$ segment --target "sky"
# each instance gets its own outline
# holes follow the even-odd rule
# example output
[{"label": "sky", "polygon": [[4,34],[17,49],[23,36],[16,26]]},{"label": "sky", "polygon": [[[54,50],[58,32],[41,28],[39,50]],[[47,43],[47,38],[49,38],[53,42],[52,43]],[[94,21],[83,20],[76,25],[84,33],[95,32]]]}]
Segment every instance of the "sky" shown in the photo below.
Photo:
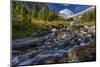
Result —
[{"label": "sky", "polygon": [[67,14],[67,13],[70,14],[75,14],[84,10],[92,6],[86,5],[80,5],[68,4],[62,4],[52,3],[48,3],[48,5],[47,5],[49,9],[54,9],[55,11],[59,13],[59,12],[62,13],[63,13],[63,12]]}]

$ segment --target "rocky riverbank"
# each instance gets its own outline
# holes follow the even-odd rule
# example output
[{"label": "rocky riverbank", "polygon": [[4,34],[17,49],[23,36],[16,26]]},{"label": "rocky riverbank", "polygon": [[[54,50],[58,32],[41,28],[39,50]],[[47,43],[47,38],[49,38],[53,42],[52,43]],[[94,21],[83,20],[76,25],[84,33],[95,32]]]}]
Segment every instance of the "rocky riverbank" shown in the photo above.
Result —
[{"label": "rocky riverbank", "polygon": [[75,62],[84,61],[92,61],[96,60],[96,51],[95,34],[95,26],[88,27],[86,26],[78,26],[76,30],[74,29],[65,28],[60,30],[54,30],[43,35],[38,37],[38,34],[36,38],[32,37],[31,37],[23,39],[19,39],[13,40],[12,45],[12,65],[29,65],[46,64],[63,63]]}]

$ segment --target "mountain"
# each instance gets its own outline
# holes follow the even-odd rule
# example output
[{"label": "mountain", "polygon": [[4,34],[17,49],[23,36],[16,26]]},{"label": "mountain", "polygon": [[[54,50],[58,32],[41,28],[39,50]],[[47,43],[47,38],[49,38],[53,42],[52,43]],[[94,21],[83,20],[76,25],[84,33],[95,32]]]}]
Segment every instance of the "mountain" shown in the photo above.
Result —
[{"label": "mountain", "polygon": [[[81,15],[82,17],[85,13],[86,14],[89,12],[94,11],[95,13],[95,7],[93,6],[91,7],[86,9],[82,11],[75,14],[72,13],[72,11],[68,11],[68,9],[67,9],[60,11],[59,12],[59,16],[67,20]],[[66,10],[66,11],[65,12],[65,10]],[[94,15],[95,15],[95,14],[94,13]]]}]

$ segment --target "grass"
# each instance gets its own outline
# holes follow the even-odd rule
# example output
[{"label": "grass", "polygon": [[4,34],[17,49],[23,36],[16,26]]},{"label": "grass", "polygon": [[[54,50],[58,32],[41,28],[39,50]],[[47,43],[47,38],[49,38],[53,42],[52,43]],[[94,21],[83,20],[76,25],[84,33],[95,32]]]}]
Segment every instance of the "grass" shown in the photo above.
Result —
[{"label": "grass", "polygon": [[88,21],[86,22],[82,22],[81,25],[93,26],[97,25],[96,24],[96,22],[94,21]]},{"label": "grass", "polygon": [[12,35],[13,35],[12,39],[22,38],[29,37],[31,33],[32,32],[24,31],[25,32],[17,31],[13,31]]},{"label": "grass", "polygon": [[[14,30],[12,34],[13,35],[13,39],[19,38],[23,38],[31,36],[32,33],[34,32],[38,32],[39,33],[43,31],[50,31],[55,25],[55,27],[59,26],[59,24],[64,26],[67,27],[69,26],[70,22],[64,21],[63,20],[59,21],[55,20],[56,21],[47,21],[35,19],[32,19],[31,23],[32,21],[32,27],[33,27],[31,31],[28,31],[24,30],[23,32]],[[94,21],[90,21],[86,22],[82,22],[80,23],[81,25],[94,26],[96,25],[96,22]]]},{"label": "grass", "polygon": [[25,30],[23,31],[13,30],[12,36],[13,34],[12,38],[15,39],[19,38],[23,38],[31,36],[32,33],[34,32],[38,32],[39,33],[43,31],[52,31],[50,30],[54,27],[60,26],[58,25],[60,24],[66,27],[67,25],[68,27],[68,23],[64,21],[48,21],[40,20],[32,19],[31,23],[32,21],[32,27],[33,27],[31,31],[27,31]]},{"label": "grass", "polygon": [[52,28],[52,26],[58,26],[59,24],[64,26],[68,26],[70,24],[66,21],[60,20],[51,21],[39,20],[33,19],[32,22],[34,24],[41,25],[39,26],[44,26]]}]

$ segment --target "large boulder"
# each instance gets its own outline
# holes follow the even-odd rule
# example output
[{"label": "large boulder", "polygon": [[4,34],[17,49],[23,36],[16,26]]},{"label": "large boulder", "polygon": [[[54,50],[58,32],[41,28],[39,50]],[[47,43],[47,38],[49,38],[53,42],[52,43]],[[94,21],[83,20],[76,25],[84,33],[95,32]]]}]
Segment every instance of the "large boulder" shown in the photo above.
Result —
[{"label": "large boulder", "polygon": [[95,61],[96,59],[96,42],[94,41],[90,43],[89,44],[80,46],[76,46],[70,49],[68,55],[69,62],[73,62],[86,61]]}]

